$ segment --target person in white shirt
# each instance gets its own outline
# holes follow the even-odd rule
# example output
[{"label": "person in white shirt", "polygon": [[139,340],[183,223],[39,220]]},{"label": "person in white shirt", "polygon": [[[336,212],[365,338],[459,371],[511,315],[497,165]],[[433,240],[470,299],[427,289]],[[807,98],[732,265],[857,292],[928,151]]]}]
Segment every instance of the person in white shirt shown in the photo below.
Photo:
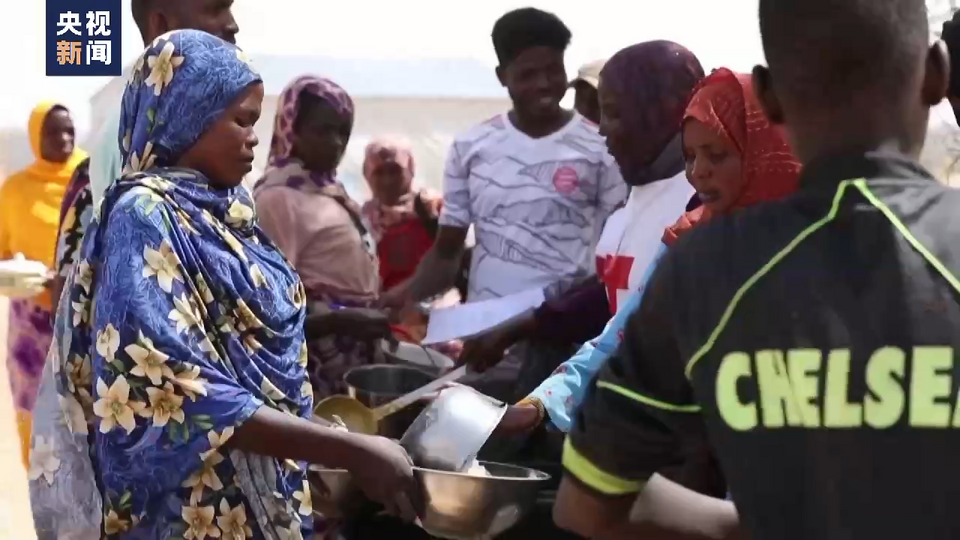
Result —
[{"label": "person in white shirt", "polygon": [[445,172],[444,203],[437,243],[421,264],[409,285],[384,301],[397,306],[408,300],[420,300],[448,287],[457,270],[469,226],[475,227],[476,245],[472,258],[468,301],[494,298],[537,287],[546,287],[592,273],[594,249],[604,220],[624,201],[626,186],[596,127],[579,114],[559,106],[568,86],[563,57],[571,37],[569,29],[554,15],[530,7],[506,13],[494,26],[493,41],[500,63],[496,73],[512,99],[513,109],[486,121],[457,137],[450,151]]},{"label": "person in white shirt", "polygon": [[[526,339],[555,343],[570,340],[585,342],[595,337],[629,297],[640,290],[650,266],[661,253],[663,230],[674,223],[695,197],[695,190],[686,179],[680,128],[687,101],[704,74],[701,64],[693,53],[681,45],[666,41],[651,41],[625,48],[608,61],[600,76],[599,95],[603,112],[600,127],[612,155],[616,158],[630,192],[626,204],[607,220],[596,248],[597,278],[582,283],[527,315],[465,342],[460,360],[482,370],[499,362],[508,348]],[[541,385],[540,390],[518,405],[527,409],[521,427],[537,425],[536,411],[562,417],[558,424],[563,431],[569,428],[570,391],[558,389],[556,385]]]},{"label": "person in white shirt", "polygon": [[449,153],[444,180],[444,205],[436,242],[406,286],[396,288],[383,296],[382,305],[395,308],[425,299],[450,288],[459,270],[468,228],[475,227],[476,243],[471,256],[467,302],[485,300],[543,287],[551,297],[594,272],[594,251],[604,222],[623,201],[628,189],[596,126],[579,114],[559,106],[569,86],[563,59],[572,33],[557,16],[534,8],[523,8],[505,14],[496,23],[491,37],[499,60],[497,75],[509,93],[514,108],[471,129],[456,138]]}]

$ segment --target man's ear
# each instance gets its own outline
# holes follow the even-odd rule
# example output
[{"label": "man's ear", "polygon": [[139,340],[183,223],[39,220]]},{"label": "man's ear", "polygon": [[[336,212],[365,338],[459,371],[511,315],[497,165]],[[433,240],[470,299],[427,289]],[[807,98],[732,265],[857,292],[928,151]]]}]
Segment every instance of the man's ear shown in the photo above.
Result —
[{"label": "man's ear", "polygon": [[771,75],[769,71],[765,66],[758,65],[754,67],[752,74],[754,93],[770,122],[774,124],[781,125],[785,123],[784,114],[779,99],[774,90]]},{"label": "man's ear", "polygon": [[949,95],[951,74],[950,69],[950,53],[944,41],[938,40],[929,48],[926,60],[924,78],[922,89],[922,98],[924,105],[931,107],[938,105],[943,99]]}]

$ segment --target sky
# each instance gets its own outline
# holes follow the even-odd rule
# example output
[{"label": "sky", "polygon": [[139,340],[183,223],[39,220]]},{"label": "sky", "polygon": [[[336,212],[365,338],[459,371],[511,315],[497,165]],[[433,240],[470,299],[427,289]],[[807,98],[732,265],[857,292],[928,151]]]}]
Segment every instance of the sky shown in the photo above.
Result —
[{"label": "sky", "polygon": [[[317,55],[350,58],[430,57],[478,58],[493,67],[497,64],[489,38],[494,21],[507,10],[530,5],[557,13],[573,31],[573,42],[566,58],[571,74],[581,64],[597,58],[608,57],[624,46],[655,39],[671,39],[693,50],[707,68],[725,66],[745,71],[763,59],[756,17],[757,0],[589,0],[543,0],[531,3],[506,0],[408,0],[400,3],[381,0],[351,0],[343,3],[320,0],[236,0],[234,12],[241,29],[237,42],[252,58],[259,54]],[[4,73],[4,102],[0,110],[0,129],[25,126],[30,108],[43,99],[57,99],[73,111],[82,138],[90,124],[89,97],[108,81],[104,78],[45,77],[44,68],[43,24],[45,1],[17,2],[6,0],[11,3],[0,23],[0,73]],[[134,60],[143,48],[129,11],[129,0],[122,0],[124,7],[122,60],[125,65]]]}]

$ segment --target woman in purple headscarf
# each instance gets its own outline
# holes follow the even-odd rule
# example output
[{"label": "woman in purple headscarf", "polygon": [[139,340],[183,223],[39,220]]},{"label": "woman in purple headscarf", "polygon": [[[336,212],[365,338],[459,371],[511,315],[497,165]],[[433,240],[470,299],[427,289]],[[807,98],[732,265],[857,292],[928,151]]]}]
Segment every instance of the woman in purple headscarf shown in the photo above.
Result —
[{"label": "woman in purple headscarf", "polygon": [[376,340],[390,335],[389,322],[383,314],[367,308],[376,300],[380,287],[375,247],[361,216],[361,207],[351,198],[336,177],[336,170],[341,161],[352,131],[355,105],[349,95],[336,83],[320,77],[306,75],[294,79],[284,90],[279,99],[267,169],[254,190],[256,206],[262,227],[299,273],[305,288],[307,305],[311,315],[305,329],[310,344],[309,371],[316,399],[343,392],[342,374],[353,367],[373,363]]}]

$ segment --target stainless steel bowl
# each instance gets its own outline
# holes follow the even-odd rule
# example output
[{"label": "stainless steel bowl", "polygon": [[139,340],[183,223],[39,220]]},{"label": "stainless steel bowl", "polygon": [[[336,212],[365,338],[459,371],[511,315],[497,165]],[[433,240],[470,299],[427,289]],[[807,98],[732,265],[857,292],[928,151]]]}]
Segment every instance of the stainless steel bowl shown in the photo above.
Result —
[{"label": "stainless steel bowl", "polygon": [[441,391],[438,397],[423,410],[406,431],[400,441],[417,466],[440,471],[460,471],[473,461],[506,412],[506,405],[465,386],[456,386]]},{"label": "stainless steel bowl", "polygon": [[352,482],[351,474],[346,470],[340,469],[326,469],[316,466],[309,466],[308,471],[308,480],[311,487],[311,494],[314,512],[330,519],[336,519],[348,516],[362,505],[363,501],[362,493]]},{"label": "stainless steel bowl", "polygon": [[468,540],[491,539],[517,524],[536,504],[539,491],[550,478],[547,474],[536,470],[509,465],[481,461],[490,476],[479,476],[415,468],[415,474],[422,487],[426,505],[424,514],[421,520],[424,530],[436,537],[455,540]]},{"label": "stainless steel bowl", "polygon": [[[344,381],[348,388],[348,394],[366,406],[372,409],[390,402],[408,393],[418,389],[432,382],[436,377],[414,367],[394,365],[373,365],[354,368],[345,374]],[[378,435],[394,439],[400,439],[424,408],[426,404],[416,403],[381,420],[378,427]]]},{"label": "stainless steel bowl", "polygon": [[[415,467],[414,472],[422,491],[425,506],[421,520],[422,528],[432,536],[452,540],[475,540],[492,539],[520,522],[536,505],[539,492],[550,479],[549,474],[533,469],[489,462],[480,462],[486,469],[490,476],[480,476],[431,470]],[[312,495],[315,512],[329,518],[339,518],[352,514],[358,506],[358,491],[352,483],[349,472],[342,470],[325,469],[311,472]],[[323,488],[318,485],[318,479],[322,479]]]}]

